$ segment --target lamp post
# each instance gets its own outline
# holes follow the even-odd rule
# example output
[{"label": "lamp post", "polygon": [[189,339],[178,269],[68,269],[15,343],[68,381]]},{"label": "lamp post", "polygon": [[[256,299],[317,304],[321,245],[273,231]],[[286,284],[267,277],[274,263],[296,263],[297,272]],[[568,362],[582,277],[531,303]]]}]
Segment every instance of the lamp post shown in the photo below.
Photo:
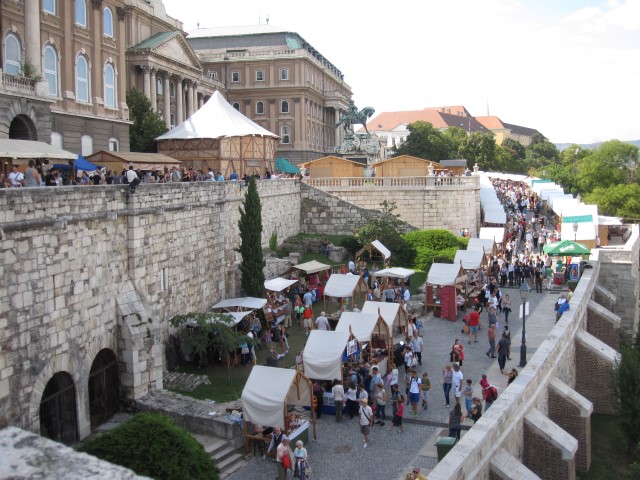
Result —
[{"label": "lamp post", "polygon": [[523,302],[522,309],[522,335],[520,353],[520,362],[519,367],[521,368],[525,367],[527,362],[526,359],[526,302],[530,289],[529,285],[525,282],[523,282],[519,289],[520,296]]},{"label": "lamp post", "polygon": [[574,237],[574,242],[578,241],[577,240],[577,233],[579,226],[577,221],[574,221],[573,225]]}]

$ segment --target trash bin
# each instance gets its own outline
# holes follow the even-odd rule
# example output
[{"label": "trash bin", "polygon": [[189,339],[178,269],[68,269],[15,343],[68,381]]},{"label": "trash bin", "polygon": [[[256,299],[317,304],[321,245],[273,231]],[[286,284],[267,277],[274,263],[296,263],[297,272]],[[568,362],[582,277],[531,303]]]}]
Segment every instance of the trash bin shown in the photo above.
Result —
[{"label": "trash bin", "polygon": [[438,437],[436,442],[438,461],[441,461],[449,451],[453,448],[456,443],[456,438],[452,437]]}]

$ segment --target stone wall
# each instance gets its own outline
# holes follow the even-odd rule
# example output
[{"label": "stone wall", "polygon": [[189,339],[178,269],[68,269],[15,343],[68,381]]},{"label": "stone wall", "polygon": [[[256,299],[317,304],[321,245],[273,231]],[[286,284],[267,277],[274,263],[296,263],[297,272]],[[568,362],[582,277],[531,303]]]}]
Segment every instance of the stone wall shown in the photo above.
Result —
[{"label": "stone wall", "polygon": [[[0,190],[0,407],[0,420],[33,431],[39,431],[39,404],[46,384],[56,372],[67,371],[75,381],[80,438],[89,433],[88,379],[92,363],[99,351],[106,348],[115,352],[119,362],[123,397],[133,400],[156,388],[162,388],[163,341],[167,334],[167,320],[179,313],[205,310],[218,301],[236,294],[238,255],[234,250],[239,244],[238,227],[239,211],[246,189],[242,182],[140,185],[135,196],[129,196],[127,186],[72,187],[7,189]],[[299,233],[301,204],[299,182],[280,180],[258,182],[263,214],[262,246],[266,247],[274,229],[282,239]]]}]

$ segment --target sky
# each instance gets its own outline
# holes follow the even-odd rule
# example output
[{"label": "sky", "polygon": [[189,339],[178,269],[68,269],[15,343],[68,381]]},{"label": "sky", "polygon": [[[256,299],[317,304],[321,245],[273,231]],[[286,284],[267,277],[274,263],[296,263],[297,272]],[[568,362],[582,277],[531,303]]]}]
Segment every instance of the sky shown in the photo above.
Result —
[{"label": "sky", "polygon": [[163,0],[167,13],[183,22],[185,31],[209,27],[256,25],[269,19],[270,25],[296,32],[343,72],[345,81],[352,89],[354,101],[359,108],[370,106],[378,112],[418,110],[428,107],[464,105],[473,116],[496,115],[504,122],[537,129],[553,143],[594,143],[613,139],[640,140],[640,0],[416,0],[396,3],[325,0],[318,2],[295,2],[280,0],[236,0],[229,2],[206,0]]}]

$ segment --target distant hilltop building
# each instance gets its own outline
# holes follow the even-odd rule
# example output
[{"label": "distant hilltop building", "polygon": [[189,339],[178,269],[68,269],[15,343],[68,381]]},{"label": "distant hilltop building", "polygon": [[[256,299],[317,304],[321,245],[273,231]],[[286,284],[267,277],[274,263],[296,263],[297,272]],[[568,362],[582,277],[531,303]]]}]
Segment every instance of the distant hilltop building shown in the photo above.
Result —
[{"label": "distant hilltop building", "polygon": [[479,122],[496,135],[496,142],[499,146],[507,137],[516,141],[525,146],[530,145],[533,135],[541,133],[535,129],[502,122],[497,116],[480,116],[474,118]]}]

